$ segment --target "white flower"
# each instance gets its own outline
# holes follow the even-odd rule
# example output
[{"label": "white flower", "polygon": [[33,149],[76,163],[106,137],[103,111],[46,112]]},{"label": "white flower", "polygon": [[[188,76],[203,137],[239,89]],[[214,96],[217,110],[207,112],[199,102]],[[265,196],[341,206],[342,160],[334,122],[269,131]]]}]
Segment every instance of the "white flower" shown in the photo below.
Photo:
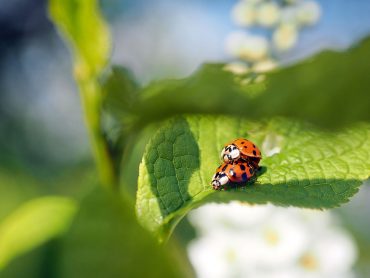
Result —
[{"label": "white flower", "polygon": [[289,211],[284,212],[280,210],[272,214],[270,218],[257,228],[256,227],[254,240],[253,240],[258,247],[253,251],[258,258],[257,267],[270,266],[268,267],[288,266],[292,264],[304,251],[307,248],[309,236],[309,231],[307,231],[302,219],[293,213],[289,213]]},{"label": "white flower", "polygon": [[247,1],[243,1],[238,3],[233,7],[232,12],[232,18],[235,23],[240,26],[245,27],[253,25],[256,19],[256,9],[254,4],[246,2]]},{"label": "white flower", "polygon": [[244,252],[250,245],[246,236],[241,234],[223,233],[217,232],[205,237],[202,237],[190,243],[188,247],[189,258],[194,267],[198,278],[210,278],[243,277],[249,271],[246,268],[246,262],[253,259],[253,257],[249,257]]},{"label": "white flower", "polygon": [[190,259],[196,270],[198,277],[245,277],[284,278],[349,277],[353,274],[351,269],[357,257],[356,247],[351,236],[338,226],[329,212],[316,211],[293,208],[281,208],[270,205],[262,206],[251,206],[233,202],[228,205],[209,204],[194,211],[189,216],[190,221],[201,231],[201,237],[192,241],[188,248]]},{"label": "white flower", "polygon": [[257,61],[262,59],[266,57],[268,53],[269,48],[269,44],[266,38],[262,36],[247,36],[246,40],[244,41],[242,46],[240,50],[240,57],[248,61]]},{"label": "white flower", "polygon": [[274,25],[278,22],[280,15],[280,9],[278,5],[276,3],[272,2],[268,2],[260,5],[258,9],[257,16],[257,21],[261,26],[270,27]]},{"label": "white flower", "polygon": [[226,51],[231,55],[235,57],[239,57],[240,50],[245,41],[247,36],[245,32],[239,31],[234,31],[227,36],[225,45],[226,47]]},{"label": "white flower", "polygon": [[226,42],[226,48],[229,53],[234,56],[247,61],[257,61],[263,59],[267,56],[269,49],[269,44],[266,38],[262,36],[253,35],[240,32],[233,32],[227,37]]},{"label": "white flower", "polygon": [[264,73],[272,70],[275,69],[278,65],[274,60],[270,59],[264,59],[266,60],[259,61],[254,64],[252,68],[253,71],[257,73]]},{"label": "white flower", "polygon": [[265,219],[271,212],[272,206],[252,206],[247,204],[243,204],[239,202],[232,202],[228,204],[208,204],[190,212],[188,217],[191,223],[203,234],[208,234],[217,229],[226,229],[230,230],[241,229],[255,225]]},{"label": "white flower", "polygon": [[347,232],[337,227],[338,228],[332,228],[322,232],[320,236],[316,240],[312,239],[312,243],[304,256],[300,258],[299,265],[302,268],[321,273],[321,276],[332,277],[339,277],[341,273],[344,273],[351,269],[357,258],[357,250],[351,237]]},{"label": "white flower", "polygon": [[292,24],[282,24],[274,31],[273,36],[273,42],[276,48],[281,51],[285,51],[290,49],[296,45],[298,38],[298,32],[296,26]]},{"label": "white flower", "polygon": [[246,2],[252,4],[257,4],[262,2],[264,0],[241,0],[242,2]]},{"label": "white flower", "polygon": [[297,13],[297,18],[298,22],[302,25],[313,25],[318,22],[319,19],[321,15],[321,9],[318,3],[314,1],[306,1],[299,5]]},{"label": "white flower", "polygon": [[239,62],[232,62],[227,64],[226,64],[223,69],[223,70],[231,72],[236,75],[241,75],[245,74],[249,72],[249,68],[248,67],[245,63]]}]

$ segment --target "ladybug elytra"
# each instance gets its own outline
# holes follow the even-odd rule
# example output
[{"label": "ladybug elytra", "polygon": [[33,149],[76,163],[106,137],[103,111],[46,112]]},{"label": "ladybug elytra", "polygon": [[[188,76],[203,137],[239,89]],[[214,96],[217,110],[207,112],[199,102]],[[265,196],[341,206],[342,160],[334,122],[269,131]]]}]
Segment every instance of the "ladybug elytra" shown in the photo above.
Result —
[{"label": "ladybug elytra", "polygon": [[247,182],[252,178],[255,173],[254,167],[247,162],[243,161],[239,161],[233,164],[224,163],[218,167],[215,174],[212,179],[212,183],[213,189],[217,190],[221,190],[225,184],[230,182],[234,183]]},{"label": "ladybug elytra", "polygon": [[261,153],[258,147],[252,142],[246,139],[240,138],[225,145],[221,153],[221,159],[226,163],[233,163],[239,160],[249,161],[252,166],[258,169],[258,164],[262,158]]}]

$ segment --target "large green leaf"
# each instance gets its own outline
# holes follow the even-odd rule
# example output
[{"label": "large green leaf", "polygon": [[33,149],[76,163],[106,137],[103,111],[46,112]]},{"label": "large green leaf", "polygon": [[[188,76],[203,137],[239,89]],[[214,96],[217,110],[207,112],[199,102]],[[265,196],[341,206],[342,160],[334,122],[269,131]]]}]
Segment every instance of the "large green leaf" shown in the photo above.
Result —
[{"label": "large green leaf", "polygon": [[[167,236],[177,222],[191,209],[210,201],[220,201],[239,200],[259,204],[269,202],[277,205],[316,208],[331,208],[348,201],[349,197],[356,193],[361,182],[370,175],[370,124],[356,124],[342,131],[332,132],[325,132],[305,123],[283,119],[277,119],[254,122],[239,118],[207,116],[192,116],[185,118],[178,118],[168,121],[152,138],[148,144],[140,168],[137,198],[137,213],[140,220],[145,226],[163,238]],[[220,163],[219,154],[224,144],[235,138],[247,137],[261,147],[264,158],[261,163],[264,169],[254,184],[222,192],[215,192],[210,185],[211,178]],[[274,148],[280,149],[279,153],[269,156]]]},{"label": "large green leaf", "polygon": [[226,70],[224,64],[206,64],[188,78],[177,80],[167,80],[154,82],[141,91],[133,110],[137,118],[134,127],[142,126],[149,122],[178,114],[192,113],[242,115],[256,119],[268,116],[286,116],[308,120],[314,123],[330,127],[338,126],[355,121],[370,120],[370,112],[368,108],[370,101],[370,80],[368,76],[370,69],[370,39],[366,39],[356,46],[344,52],[325,51],[305,61],[266,73],[257,74],[252,72],[240,75],[236,75]]},{"label": "large green leaf", "polygon": [[70,230],[61,242],[60,267],[59,271],[60,277],[66,277],[70,278],[77,277],[184,277],[187,273],[171,254],[167,247],[158,246],[152,237],[138,224],[131,207],[124,203],[120,197],[101,190],[96,190],[87,196],[81,204],[81,208],[73,222]]},{"label": "large green leaf", "polygon": [[10,260],[33,249],[50,240],[62,234],[68,226],[70,220],[74,214],[76,207],[75,203],[70,199],[62,197],[43,197],[27,202],[11,214],[0,223],[0,270],[4,268]]}]

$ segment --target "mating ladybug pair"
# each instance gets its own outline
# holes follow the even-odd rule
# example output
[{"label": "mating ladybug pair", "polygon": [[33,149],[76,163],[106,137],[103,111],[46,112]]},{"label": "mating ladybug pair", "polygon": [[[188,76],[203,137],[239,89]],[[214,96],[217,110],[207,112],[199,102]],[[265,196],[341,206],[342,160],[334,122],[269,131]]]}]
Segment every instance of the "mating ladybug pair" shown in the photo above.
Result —
[{"label": "mating ladybug pair", "polygon": [[215,174],[212,179],[212,185],[214,190],[221,190],[228,182],[235,183],[246,182],[250,180],[255,174],[259,167],[259,163],[262,158],[261,153],[257,146],[249,140],[243,139],[237,139],[227,144],[226,144],[221,153],[221,158],[224,162],[222,165],[218,167]]}]

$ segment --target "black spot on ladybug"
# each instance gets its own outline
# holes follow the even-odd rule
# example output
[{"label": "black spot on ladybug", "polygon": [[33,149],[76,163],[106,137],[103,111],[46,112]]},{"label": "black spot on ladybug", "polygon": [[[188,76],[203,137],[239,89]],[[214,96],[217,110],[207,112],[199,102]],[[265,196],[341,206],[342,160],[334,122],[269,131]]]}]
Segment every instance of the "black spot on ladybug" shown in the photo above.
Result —
[{"label": "black spot on ladybug", "polygon": [[240,169],[244,171],[245,170],[245,166],[244,165],[240,165]]},{"label": "black spot on ladybug", "polygon": [[253,147],[256,148],[256,147],[253,143]]},{"label": "black spot on ladybug", "polygon": [[245,173],[243,173],[241,177],[242,177],[242,181],[244,182],[247,181],[247,174]]},{"label": "black spot on ladybug", "polygon": [[246,143],[243,141],[240,143],[243,145]]},{"label": "black spot on ladybug", "polygon": [[256,151],[254,150],[253,149],[253,154],[256,155]]},{"label": "black spot on ladybug", "polygon": [[223,166],[222,171],[225,171],[228,165],[224,165],[224,168]]}]

